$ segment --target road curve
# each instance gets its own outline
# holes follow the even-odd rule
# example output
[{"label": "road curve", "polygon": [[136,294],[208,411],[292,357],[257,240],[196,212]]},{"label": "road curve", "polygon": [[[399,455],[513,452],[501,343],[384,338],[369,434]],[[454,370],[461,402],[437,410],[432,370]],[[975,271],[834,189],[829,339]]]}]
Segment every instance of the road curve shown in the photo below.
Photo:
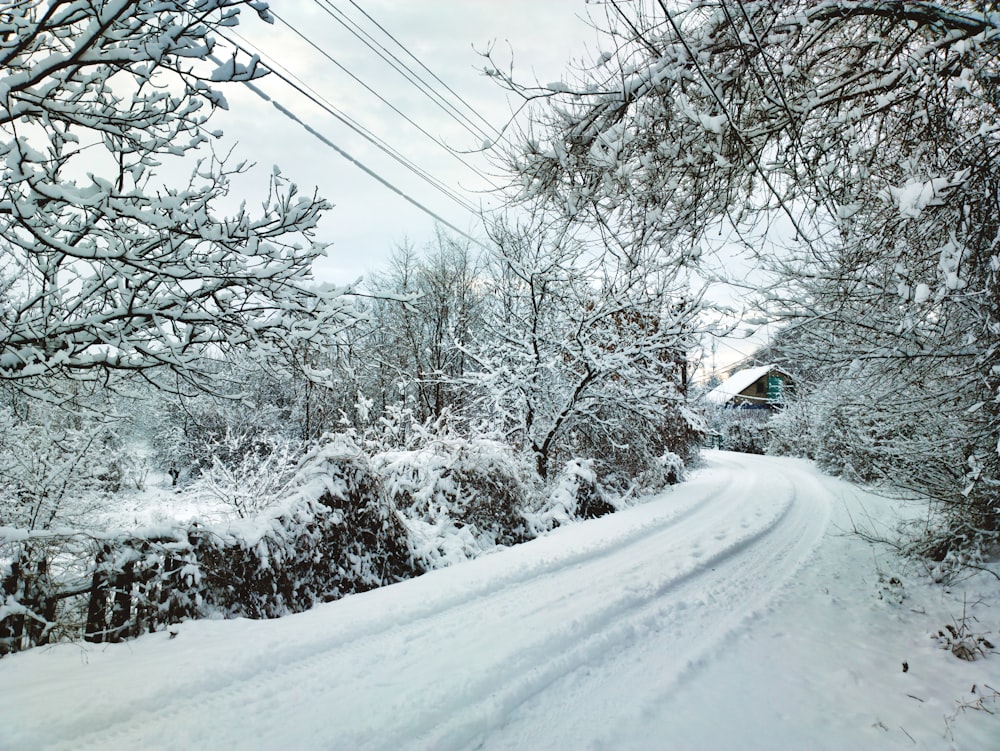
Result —
[{"label": "road curve", "polygon": [[0,748],[106,749],[247,748],[349,749],[598,748],[612,745],[618,728],[635,728],[748,619],[761,611],[815,549],[827,526],[831,499],[823,484],[804,462],[710,451],[695,477],[648,503],[605,518],[574,525],[516,548],[276,621],[183,623],[175,640],[161,633],[126,644],[82,649],[71,644],[0,660]]}]

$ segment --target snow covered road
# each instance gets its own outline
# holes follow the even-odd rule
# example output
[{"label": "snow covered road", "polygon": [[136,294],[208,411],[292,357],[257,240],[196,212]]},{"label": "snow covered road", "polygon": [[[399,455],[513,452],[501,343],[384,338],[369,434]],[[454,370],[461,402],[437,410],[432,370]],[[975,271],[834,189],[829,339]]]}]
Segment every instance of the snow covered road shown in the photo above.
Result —
[{"label": "snow covered road", "polygon": [[721,645],[763,612],[825,538],[835,482],[822,478],[805,462],[710,451],[705,469],[658,499],[605,518],[563,528],[530,543],[412,580],[274,621],[191,622],[179,625],[175,639],[160,633],[121,645],[61,645],[0,659],[0,749],[318,749],[681,748],[662,738],[662,706],[709,665]]}]

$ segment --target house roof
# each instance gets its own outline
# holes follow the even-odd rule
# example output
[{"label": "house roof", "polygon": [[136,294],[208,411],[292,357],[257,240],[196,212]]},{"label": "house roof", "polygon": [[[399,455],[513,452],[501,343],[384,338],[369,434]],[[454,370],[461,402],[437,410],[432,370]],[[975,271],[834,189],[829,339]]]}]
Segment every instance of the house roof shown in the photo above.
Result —
[{"label": "house roof", "polygon": [[724,404],[750,386],[763,376],[769,373],[775,367],[770,365],[764,365],[738,371],[724,382],[706,394],[706,399],[713,404]]}]

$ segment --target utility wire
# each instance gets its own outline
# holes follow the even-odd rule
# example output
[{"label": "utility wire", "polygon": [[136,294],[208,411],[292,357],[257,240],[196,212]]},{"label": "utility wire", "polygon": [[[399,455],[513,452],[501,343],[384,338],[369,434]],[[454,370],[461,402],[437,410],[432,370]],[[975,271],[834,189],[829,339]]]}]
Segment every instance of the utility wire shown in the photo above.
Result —
[{"label": "utility wire", "polygon": [[299,29],[272,10],[272,15],[285,26],[361,86],[422,134],[444,150],[453,158],[495,188],[500,189],[489,177],[470,164],[458,153],[413,120],[326,51]]},{"label": "utility wire", "polygon": [[253,48],[247,40],[236,32],[231,32],[245,42],[249,47],[242,47],[223,34],[219,35],[245,54],[255,54],[265,61],[270,70],[277,78],[374,145],[386,154],[466,210],[475,213],[476,207],[461,197],[443,182],[410,160],[370,130],[336,107],[283,66],[257,48]]},{"label": "utility wire", "polygon": [[[470,213],[476,213],[477,209],[474,205],[459,196],[441,181],[413,163],[386,143],[320,96],[304,83],[281,65],[259,50],[250,48],[247,39],[240,37],[248,46],[242,46],[226,34],[217,32],[221,38],[225,40],[236,49],[248,55],[255,55],[264,60],[275,76],[329,114],[371,143],[384,153],[422,179],[444,195]],[[230,33],[239,36],[235,31]]]},{"label": "utility wire", "polygon": [[471,112],[477,116],[498,138],[503,134],[460,95],[456,92],[444,81],[440,78],[381,24],[366,11],[354,0],[349,0],[350,4],[354,7],[390,39],[412,59]]},{"label": "utility wire", "polygon": [[[334,142],[305,122],[291,111],[250,81],[243,81],[246,87],[264,101],[271,104],[283,115],[293,121],[330,148],[384,186],[391,190],[409,203],[441,224],[480,247],[486,249],[483,243],[447,220],[412,197],[338,146]],[[216,56],[211,54],[207,57],[218,66],[223,64]]]},{"label": "utility wire", "polygon": [[[489,140],[488,134],[472,121],[420,75],[367,31],[329,0],[313,0],[326,12],[401,75],[420,92],[468,131],[478,138]],[[356,5],[352,3],[379,29],[412,57],[416,58],[397,41],[390,33]]]},{"label": "utility wire", "polygon": [[438,107],[478,139],[482,142],[492,142],[492,138],[443,97],[428,83],[395,55],[336,7],[328,0],[314,0],[317,5],[394,69]]}]

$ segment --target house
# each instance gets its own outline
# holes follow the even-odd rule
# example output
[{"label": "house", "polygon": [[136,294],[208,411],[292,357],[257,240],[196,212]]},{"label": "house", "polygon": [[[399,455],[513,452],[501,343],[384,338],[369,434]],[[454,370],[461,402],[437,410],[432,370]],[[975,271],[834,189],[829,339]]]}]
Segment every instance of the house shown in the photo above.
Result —
[{"label": "house", "polygon": [[782,394],[792,387],[792,379],[786,372],[772,365],[764,365],[740,370],[734,373],[724,382],[706,394],[706,400],[712,405],[745,409],[759,409],[774,410],[782,400]]}]

